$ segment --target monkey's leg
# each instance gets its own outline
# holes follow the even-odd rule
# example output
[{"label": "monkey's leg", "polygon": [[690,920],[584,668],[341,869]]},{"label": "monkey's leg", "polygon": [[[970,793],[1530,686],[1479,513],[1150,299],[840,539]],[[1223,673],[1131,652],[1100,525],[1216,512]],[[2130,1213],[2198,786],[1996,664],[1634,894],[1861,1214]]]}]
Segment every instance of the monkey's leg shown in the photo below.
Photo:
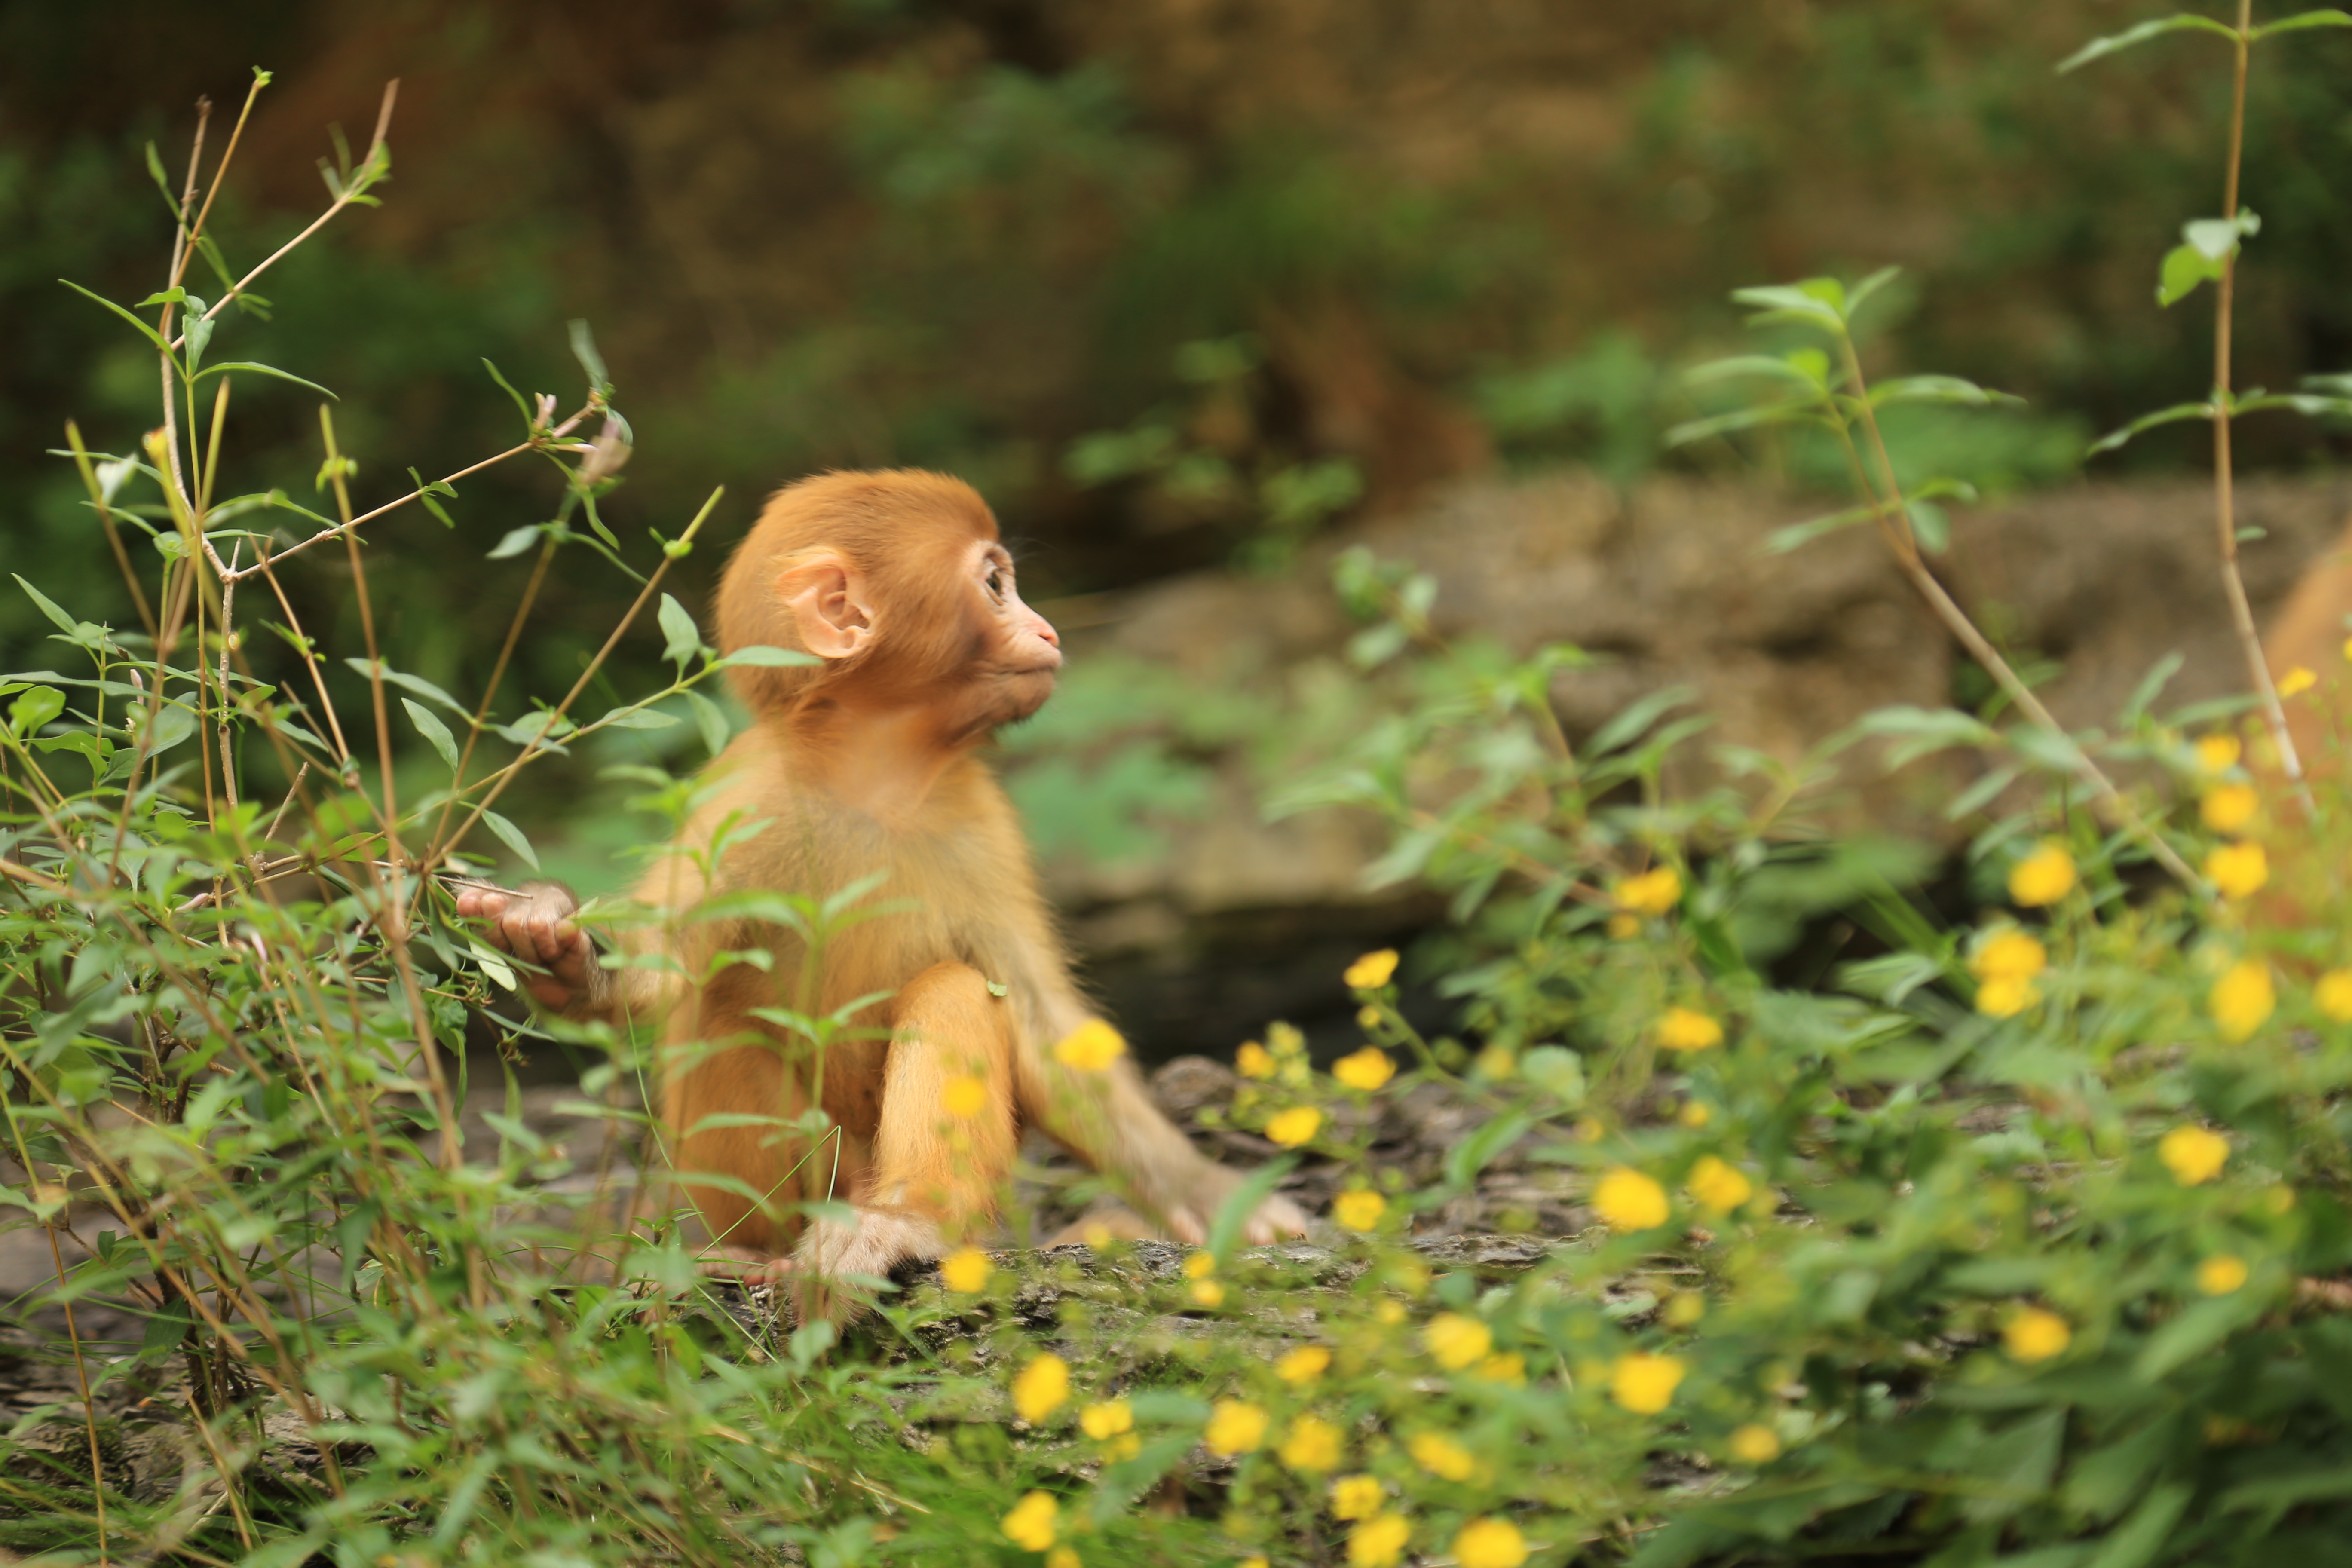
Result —
[{"label": "monkey's leg", "polygon": [[[751,1111],[790,1120],[807,1108],[804,1092],[788,1079],[786,1064],[772,1046],[725,1047],[685,1061],[673,1057],[664,1084],[664,1117],[671,1137],[670,1160],[709,1230],[712,1258],[738,1264],[775,1259],[789,1248],[791,1204],[800,1199],[806,1184],[794,1166],[803,1151],[797,1142],[785,1142],[773,1126],[749,1124],[703,1126],[704,1120]],[[673,1046],[672,1053],[696,1051],[701,1047]],[[696,1178],[725,1177],[724,1184]]]},{"label": "monkey's leg", "polygon": [[804,1276],[800,1293],[802,1317],[841,1315],[824,1279],[847,1275],[882,1276],[907,1260],[941,1256],[992,1216],[1013,1166],[1016,1146],[1010,1009],[973,968],[941,963],[918,975],[898,996],[868,1174],[858,1194],[856,1224],[813,1223],[795,1257],[794,1271]]}]

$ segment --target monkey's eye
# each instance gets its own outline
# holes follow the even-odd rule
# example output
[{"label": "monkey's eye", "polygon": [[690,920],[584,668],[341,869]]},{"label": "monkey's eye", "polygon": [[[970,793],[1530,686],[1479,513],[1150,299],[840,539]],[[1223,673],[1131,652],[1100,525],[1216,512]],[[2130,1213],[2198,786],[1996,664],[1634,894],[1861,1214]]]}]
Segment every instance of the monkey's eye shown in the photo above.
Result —
[{"label": "monkey's eye", "polygon": [[1002,602],[1005,578],[1004,569],[1000,565],[992,565],[984,579],[984,585],[992,599]]}]

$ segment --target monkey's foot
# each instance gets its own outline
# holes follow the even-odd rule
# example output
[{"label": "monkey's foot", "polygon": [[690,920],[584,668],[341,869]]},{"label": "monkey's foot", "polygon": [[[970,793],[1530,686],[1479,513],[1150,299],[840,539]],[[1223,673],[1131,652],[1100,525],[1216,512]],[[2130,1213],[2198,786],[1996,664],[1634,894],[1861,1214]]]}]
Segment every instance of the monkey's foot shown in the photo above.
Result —
[{"label": "monkey's foot", "polygon": [[[1291,1201],[1279,1195],[1270,1195],[1255,1209],[1243,1226],[1243,1238],[1247,1246],[1267,1246],[1285,1239],[1302,1238],[1307,1235],[1307,1217]],[[1192,1246],[1204,1245],[1208,1236],[1208,1215],[1190,1205],[1178,1205],[1169,1207],[1164,1217],[1171,1239]]]}]

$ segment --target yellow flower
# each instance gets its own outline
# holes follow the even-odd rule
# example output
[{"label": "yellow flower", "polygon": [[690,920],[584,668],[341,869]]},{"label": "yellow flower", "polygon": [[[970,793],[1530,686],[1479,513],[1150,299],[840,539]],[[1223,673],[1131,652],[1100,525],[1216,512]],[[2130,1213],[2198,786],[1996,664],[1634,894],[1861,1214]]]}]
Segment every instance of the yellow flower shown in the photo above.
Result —
[{"label": "yellow flower", "polygon": [[1388,984],[1398,966],[1399,955],[1393,949],[1385,949],[1361,955],[1344,972],[1343,982],[1351,988],[1360,990],[1379,988]]},{"label": "yellow flower", "polygon": [[1761,1425],[1751,1423],[1737,1427],[1729,1436],[1727,1446],[1733,1458],[1742,1463],[1753,1466],[1768,1463],[1781,1453],[1781,1442],[1770,1428]]},{"label": "yellow flower", "polygon": [[1222,1283],[1213,1279],[1200,1279],[1192,1282],[1188,1289],[1188,1296],[1193,1304],[1204,1309],[1213,1309],[1221,1305],[1225,1296],[1225,1289]]},{"label": "yellow flower", "polygon": [[1312,1415],[1302,1415],[1294,1421],[1277,1456],[1290,1469],[1308,1473],[1322,1473],[1336,1468],[1342,1457],[1342,1433],[1336,1425]]},{"label": "yellow flower", "polygon": [[1468,1479],[1476,1470],[1476,1460],[1468,1449],[1451,1437],[1433,1432],[1423,1432],[1410,1438],[1407,1447],[1415,1462],[1433,1474],[1448,1480],[1459,1482]]},{"label": "yellow flower", "polygon": [[1360,1028],[1367,1032],[1376,1029],[1383,1016],[1378,1005],[1367,1004],[1357,1011],[1356,1019]]},{"label": "yellow flower", "polygon": [[988,1097],[987,1085],[977,1076],[962,1075],[949,1079],[942,1091],[942,1104],[950,1114],[959,1118],[971,1118],[985,1108]]},{"label": "yellow flower", "polygon": [[1055,1547],[1045,1555],[1042,1568],[1083,1568],[1082,1561],[1076,1550],[1066,1544]]},{"label": "yellow flower", "polygon": [[1445,1369],[1456,1372],[1484,1359],[1492,1351],[1493,1336],[1488,1327],[1477,1319],[1449,1312],[1434,1316],[1423,1331],[1423,1341],[1433,1358]]},{"label": "yellow flower", "polygon": [[1192,1279],[1204,1279],[1214,1273],[1216,1267],[1215,1254],[1205,1249],[1193,1251],[1186,1258],[1181,1270],[1185,1277]]},{"label": "yellow flower", "polygon": [[1493,1354],[1486,1358],[1476,1368],[1476,1375],[1484,1380],[1516,1387],[1524,1386],[1526,1380],[1525,1358],[1517,1354]]},{"label": "yellow flower", "polygon": [[977,1248],[966,1247],[950,1255],[940,1261],[940,1269],[942,1281],[950,1290],[966,1294],[976,1293],[984,1288],[992,1271],[992,1262],[985,1253]]},{"label": "yellow flower", "polygon": [[1255,1556],[1239,1561],[1235,1568],[1270,1568],[1269,1560],[1263,1556]]},{"label": "yellow flower", "polygon": [[1271,1054],[1257,1041],[1247,1041],[1239,1047],[1236,1054],[1236,1069],[1244,1077],[1255,1079],[1265,1079],[1272,1077],[1276,1069],[1276,1062]]},{"label": "yellow flower", "polygon": [[1637,1414],[1653,1415],[1664,1411],[1686,1372],[1685,1364],[1673,1356],[1634,1351],[1618,1359],[1611,1372],[1611,1396],[1622,1406]]},{"label": "yellow flower", "polygon": [[1104,1443],[1105,1457],[1114,1461],[1131,1459],[1139,1454],[1141,1447],[1140,1436],[1133,1432],[1116,1436]]},{"label": "yellow flower", "polygon": [[2261,843],[2241,841],[2217,847],[2206,856],[2201,868],[2225,899],[2237,900],[2247,898],[2264,885],[2268,878],[2267,857]]},{"label": "yellow flower", "polygon": [[1052,1495],[1041,1490],[1032,1490],[1002,1520],[1002,1529],[1006,1537],[1026,1551],[1042,1552],[1052,1546],[1055,1536],[1058,1503]]},{"label": "yellow flower", "polygon": [[1676,1119],[1680,1125],[1692,1130],[1704,1129],[1711,1120],[1711,1109],[1702,1101],[1691,1100],[1684,1103],[1676,1111]]},{"label": "yellow flower", "polygon": [[1332,1076],[1347,1087],[1369,1092],[1379,1089],[1393,1077],[1394,1067],[1391,1058],[1376,1047],[1368,1046],[1334,1062],[1331,1070]]},{"label": "yellow flower", "polygon": [[1361,1521],[1349,1533],[1348,1561],[1351,1568],[1391,1568],[1398,1563],[1412,1530],[1405,1517],[1392,1513],[1380,1513]]},{"label": "yellow flower", "polygon": [[2284,1215],[2292,1210],[2294,1205],[2294,1193],[2291,1187],[2284,1184],[2273,1184],[2263,1194],[2263,1203],[2265,1210],[2274,1215]]},{"label": "yellow flower", "polygon": [[1377,1303],[1374,1309],[1374,1314],[1378,1321],[1384,1325],[1392,1327],[1403,1322],[1408,1315],[1407,1310],[1403,1304],[1391,1299],[1383,1299]]},{"label": "yellow flower", "polygon": [[1333,1205],[1333,1218],[1342,1227],[1349,1231],[1367,1232],[1375,1228],[1387,1206],[1387,1200],[1380,1193],[1364,1189],[1356,1189],[1339,1194]]},{"label": "yellow flower", "polygon": [[1707,1015],[1677,1005],[1669,1007],[1655,1026],[1656,1042],[1662,1048],[1679,1052],[1697,1051],[1720,1045],[1725,1036],[1721,1026]]},{"label": "yellow flower", "polygon": [[2195,1273],[2198,1289],[2206,1295],[2218,1296],[2233,1293],[2246,1283],[2250,1272],[2247,1265],[2234,1255],[2221,1254],[2202,1260]]},{"label": "yellow flower", "polygon": [[2347,661],[2352,661],[2352,639],[2347,639],[2341,648],[2343,656]]},{"label": "yellow flower", "polygon": [[2010,926],[1985,939],[1969,961],[1969,969],[1981,980],[2011,979],[2030,980],[2046,969],[2048,961],[2046,948],[2036,937]]},{"label": "yellow flower", "polygon": [[1279,1379],[1295,1385],[1302,1385],[1319,1377],[1329,1366],[1332,1357],[1329,1350],[1320,1345],[1307,1345],[1297,1348],[1281,1357],[1275,1364],[1274,1371]]},{"label": "yellow flower", "polygon": [[1126,1052],[1126,1044],[1116,1029],[1101,1019],[1089,1019],[1052,1048],[1055,1059],[1064,1066],[1086,1072],[1102,1072]]},{"label": "yellow flower", "polygon": [[1299,1106],[1279,1112],[1269,1120],[1265,1129],[1266,1137],[1280,1146],[1293,1148],[1308,1143],[1319,1129],[1322,1118],[1320,1110],[1311,1106]]},{"label": "yellow flower", "polygon": [[1516,1076],[1517,1069],[1517,1056],[1510,1048],[1499,1044],[1493,1044],[1484,1048],[1474,1060],[1477,1073],[1488,1080],[1507,1080]]},{"label": "yellow flower", "polygon": [[1455,1536],[1452,1551],[1460,1568],[1521,1568],[1528,1557],[1528,1549],[1520,1531],[1508,1521],[1484,1517],[1468,1521]]},{"label": "yellow flower", "polygon": [[1069,1387],[1069,1367],[1061,1358],[1050,1352],[1042,1353],[1024,1367],[1012,1384],[1012,1397],[1017,1413],[1025,1420],[1035,1424],[1067,1401]]},{"label": "yellow flower", "polygon": [[2277,693],[2283,699],[2291,698],[2311,689],[2316,684],[2316,675],[2307,668],[2299,665],[2290,668],[2279,678],[2276,683]]},{"label": "yellow flower", "polygon": [[1679,902],[1684,889],[1678,873],[1672,866],[1662,866],[1648,872],[1616,881],[1611,890],[1612,899],[1621,910],[1635,914],[1656,917],[1669,913]]},{"label": "yellow flower", "polygon": [[1706,1304],[1703,1294],[1696,1291],[1685,1290],[1673,1292],[1660,1307],[1660,1318],[1667,1326],[1675,1328],[1688,1328],[1701,1320],[1705,1315]]},{"label": "yellow flower", "polygon": [[2055,842],[2045,842],[2013,866],[2007,880],[2012,900],[2023,907],[2037,907],[2054,903],[2074,887],[2077,878],[2076,868],[2066,849]]},{"label": "yellow flower", "polygon": [[1629,1167],[1618,1166],[1606,1171],[1592,1190],[1591,1203],[1601,1219],[1612,1228],[1628,1231],[1646,1230],[1665,1224],[1671,1211],[1665,1190],[1653,1178]]},{"label": "yellow flower", "polygon": [[2004,1331],[2004,1342],[2009,1353],[2016,1360],[2029,1363],[2048,1360],[2061,1354],[2071,1342],[2071,1331],[2064,1319],[2042,1308],[2023,1307],[2011,1318]]},{"label": "yellow flower", "polygon": [[1134,1425],[1131,1407],[1124,1399],[1089,1405],[1080,1415],[1080,1426],[1088,1436],[1100,1441],[1131,1430]]},{"label": "yellow flower", "polygon": [[2010,1017],[2022,1012],[2040,1000],[2040,991],[2027,980],[2011,976],[1996,976],[1979,983],[1975,1005],[1978,1011],[1992,1017]]},{"label": "yellow flower", "polygon": [[2258,808],[2258,797],[2252,786],[2243,784],[2232,783],[2217,785],[2207,792],[2201,799],[2200,810],[2200,819],[2207,827],[2216,832],[2227,834],[2237,832],[2252,820]]},{"label": "yellow flower", "polygon": [[2275,1002],[2273,985],[2268,966],[2259,960],[2247,959],[2233,964],[2218,978],[2209,995],[2209,1010],[2226,1038],[2235,1043],[2250,1037],[2273,1012]]},{"label": "yellow flower", "polygon": [[2200,767],[2207,773],[2221,773],[2236,765],[2242,754],[2242,745],[2235,734],[2215,733],[2201,737],[2196,743],[2195,751]]},{"label": "yellow flower", "polygon": [[1718,1218],[1743,1205],[1754,1194],[1753,1183],[1741,1171],[1720,1158],[1712,1154],[1702,1156],[1692,1167],[1685,1181],[1685,1189],[1696,1203]]},{"label": "yellow flower", "polygon": [[1215,1403],[1202,1436],[1203,1444],[1212,1453],[1224,1457],[1254,1451],[1261,1446],[1269,1420],[1265,1409],[1244,1401],[1220,1400]]},{"label": "yellow flower", "polygon": [[1630,939],[1640,934],[1642,924],[1639,917],[1628,912],[1620,911],[1611,915],[1606,923],[1606,933],[1610,938],[1622,941]]},{"label": "yellow flower", "polygon": [[2314,1002],[2323,1016],[2332,1022],[2339,1024],[2352,1022],[2352,970],[2337,969],[2321,974],[2314,988]]},{"label": "yellow flower", "polygon": [[1362,1520],[1372,1516],[1379,1511],[1384,1500],[1384,1493],[1381,1482],[1370,1475],[1358,1474],[1340,1478],[1334,1481],[1330,1489],[1331,1511],[1334,1517],[1342,1521]]},{"label": "yellow flower", "polygon": [[2214,1178],[2225,1166],[2231,1149],[2226,1138],[2205,1128],[2185,1124],[2169,1131],[2158,1143],[2158,1157],[2181,1185],[2200,1185]]}]

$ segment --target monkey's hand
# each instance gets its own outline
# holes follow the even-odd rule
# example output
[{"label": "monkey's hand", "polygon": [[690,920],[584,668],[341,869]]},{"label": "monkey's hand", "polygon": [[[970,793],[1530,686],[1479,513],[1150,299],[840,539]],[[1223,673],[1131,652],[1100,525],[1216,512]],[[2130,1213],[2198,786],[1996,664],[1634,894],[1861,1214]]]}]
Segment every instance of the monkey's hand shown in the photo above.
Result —
[{"label": "monkey's hand", "polygon": [[559,883],[527,883],[520,895],[478,887],[467,887],[458,893],[456,909],[461,917],[487,921],[486,939],[498,949],[540,967],[522,975],[525,990],[539,1005],[555,1013],[573,1013],[598,994],[603,975],[588,936],[570,918],[580,907],[575,896]]},{"label": "monkey's hand", "polygon": [[856,1317],[866,1303],[845,1281],[848,1276],[887,1278],[901,1264],[940,1258],[950,1250],[937,1224],[919,1214],[859,1205],[850,1222],[824,1219],[812,1220],[792,1257],[762,1259],[738,1247],[715,1247],[700,1267],[705,1274],[734,1279],[747,1285],[772,1285],[789,1291],[796,1321],[806,1323],[822,1318],[840,1324]]}]

